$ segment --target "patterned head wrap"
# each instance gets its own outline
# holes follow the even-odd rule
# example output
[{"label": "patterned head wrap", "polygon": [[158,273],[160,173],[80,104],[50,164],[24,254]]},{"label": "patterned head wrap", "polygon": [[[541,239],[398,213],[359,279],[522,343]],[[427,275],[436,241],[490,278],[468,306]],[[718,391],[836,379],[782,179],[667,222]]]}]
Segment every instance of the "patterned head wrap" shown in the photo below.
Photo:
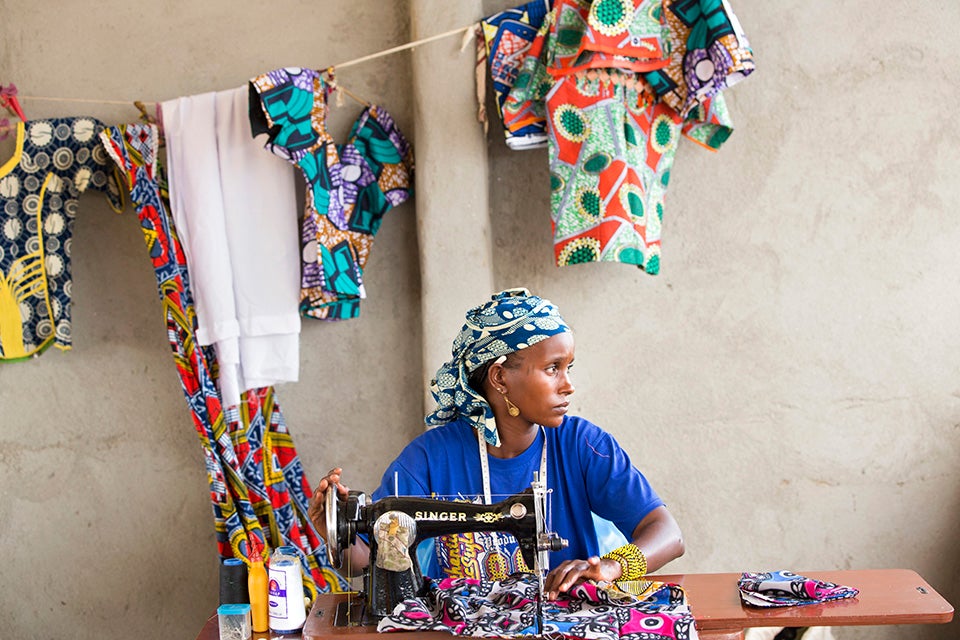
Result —
[{"label": "patterned head wrap", "polygon": [[469,385],[469,375],[487,362],[533,345],[554,335],[571,330],[560,316],[556,306],[523,288],[506,290],[492,296],[491,301],[471,309],[466,313],[466,321],[452,345],[452,358],[440,368],[431,384],[431,390],[438,407],[424,419],[430,427],[446,424],[460,417],[465,418],[479,431],[483,433],[487,442],[494,446],[499,446],[499,437],[492,409],[483,397]]}]

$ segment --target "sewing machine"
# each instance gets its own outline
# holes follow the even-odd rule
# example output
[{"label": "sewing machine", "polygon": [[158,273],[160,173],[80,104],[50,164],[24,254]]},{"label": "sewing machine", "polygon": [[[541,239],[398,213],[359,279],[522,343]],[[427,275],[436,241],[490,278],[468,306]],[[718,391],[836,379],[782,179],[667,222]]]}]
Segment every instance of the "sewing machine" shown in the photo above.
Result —
[{"label": "sewing machine", "polygon": [[517,540],[523,559],[539,578],[541,597],[543,593],[543,580],[549,567],[548,552],[564,548],[568,542],[545,528],[546,492],[544,485],[535,478],[529,489],[497,503],[488,505],[413,497],[389,497],[367,504],[365,494],[351,490],[344,501],[332,486],[325,495],[328,557],[335,568],[341,567],[341,553],[355,542],[357,534],[368,534],[371,559],[363,574],[363,597],[354,601],[342,603],[336,614],[335,626],[374,625],[404,599],[421,595],[423,578],[416,555],[416,545],[428,538],[449,534],[498,531],[512,533]]}]

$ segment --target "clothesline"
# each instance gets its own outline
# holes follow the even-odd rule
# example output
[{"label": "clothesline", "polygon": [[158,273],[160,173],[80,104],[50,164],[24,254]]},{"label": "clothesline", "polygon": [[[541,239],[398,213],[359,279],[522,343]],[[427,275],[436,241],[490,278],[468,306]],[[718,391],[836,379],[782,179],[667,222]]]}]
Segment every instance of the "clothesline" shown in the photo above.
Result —
[{"label": "clothesline", "polygon": [[[142,104],[157,104],[156,102],[128,101],[100,99],[69,98],[57,97],[35,96],[25,96],[21,95],[17,96],[22,100],[29,100],[59,102],[84,103],[122,105],[129,105],[138,102]],[[335,90],[341,91],[353,99],[362,104],[369,106],[369,103],[338,83]]]},{"label": "clothesline", "polygon": [[[434,41],[455,35],[462,32],[466,32],[466,34],[472,34],[476,23],[450,30],[436,35],[414,41],[365,56],[334,66],[334,70],[347,67],[380,57],[388,55]],[[465,47],[465,43],[461,43],[461,50]]]},{"label": "clothesline", "polygon": [[[328,67],[333,70],[341,69],[413,48],[425,44],[463,33],[464,37],[460,47],[462,52],[473,33],[476,23],[457,28],[373,53]],[[39,96],[18,95],[19,99],[25,100],[119,105],[130,105],[135,101],[129,100],[120,100]],[[336,88],[353,99],[369,107],[369,103],[347,89],[338,84]],[[158,101],[154,101],[149,103],[157,105]]]}]

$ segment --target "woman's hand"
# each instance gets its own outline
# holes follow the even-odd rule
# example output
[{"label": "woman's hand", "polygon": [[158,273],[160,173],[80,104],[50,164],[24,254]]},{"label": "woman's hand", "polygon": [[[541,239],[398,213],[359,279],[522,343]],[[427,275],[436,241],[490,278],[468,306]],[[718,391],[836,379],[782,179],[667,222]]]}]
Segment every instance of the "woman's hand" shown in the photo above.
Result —
[{"label": "woman's hand", "polygon": [[[670,561],[681,556],[685,549],[679,526],[666,508],[660,505],[644,517],[634,530],[632,543],[643,551],[649,572],[654,572]],[[610,558],[599,558],[594,556],[584,560],[569,560],[562,563],[552,570],[545,580],[544,589],[547,599],[555,599],[560,592],[567,592],[580,582],[587,580],[612,582],[621,578],[622,568],[619,562]]]},{"label": "woman's hand", "polygon": [[314,492],[308,511],[308,515],[320,535],[327,541],[326,518],[325,510],[326,500],[326,492],[330,486],[336,486],[339,494],[345,498],[348,494],[349,489],[344,485],[340,484],[342,473],[342,469],[338,467],[333,469],[323,478],[319,482]]},{"label": "woman's hand", "polygon": [[[344,499],[348,497],[349,488],[341,483],[342,469],[338,467],[333,469],[323,478],[319,482],[316,488],[308,510],[308,515],[321,536],[328,542],[328,533],[326,527],[326,493],[329,487],[335,486],[339,495]],[[360,574],[369,561],[369,548],[358,536],[356,540],[348,549],[341,549],[341,573],[348,576],[355,576]]]},{"label": "woman's hand", "polygon": [[548,600],[555,600],[561,592],[566,592],[581,582],[588,580],[612,582],[618,579],[621,573],[621,566],[617,561],[594,556],[584,560],[566,560],[549,573],[544,584],[544,590]]}]

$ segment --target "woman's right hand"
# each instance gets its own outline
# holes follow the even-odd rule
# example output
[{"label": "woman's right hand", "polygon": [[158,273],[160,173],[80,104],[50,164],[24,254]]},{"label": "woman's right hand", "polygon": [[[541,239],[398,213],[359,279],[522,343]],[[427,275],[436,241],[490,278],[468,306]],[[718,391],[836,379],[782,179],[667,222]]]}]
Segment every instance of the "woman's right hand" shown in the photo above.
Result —
[{"label": "woman's right hand", "polygon": [[[331,486],[335,486],[339,495],[344,499],[348,496],[349,488],[341,483],[342,469],[338,467],[333,469],[319,481],[308,509],[308,515],[324,541],[328,541],[328,533],[326,527],[326,493]],[[341,573],[348,576],[359,575],[369,562],[369,547],[358,537],[348,549],[341,549]]]},{"label": "woman's right hand", "polygon": [[337,487],[338,494],[345,498],[348,494],[349,488],[341,483],[342,469],[338,467],[328,472],[319,482],[314,492],[308,511],[308,515],[320,535],[327,541],[326,518],[325,510],[326,500],[326,494],[329,487],[333,486]]}]

